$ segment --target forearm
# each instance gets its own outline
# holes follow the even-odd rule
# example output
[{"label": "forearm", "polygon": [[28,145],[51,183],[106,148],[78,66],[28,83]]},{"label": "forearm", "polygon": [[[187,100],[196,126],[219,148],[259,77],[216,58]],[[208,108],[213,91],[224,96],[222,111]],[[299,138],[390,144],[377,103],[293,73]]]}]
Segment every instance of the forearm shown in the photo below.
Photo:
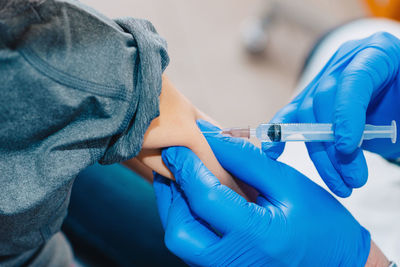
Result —
[{"label": "forearm", "polygon": [[385,267],[389,266],[389,261],[383,253],[375,243],[371,240],[371,246],[369,256],[367,262],[365,266],[368,267]]}]

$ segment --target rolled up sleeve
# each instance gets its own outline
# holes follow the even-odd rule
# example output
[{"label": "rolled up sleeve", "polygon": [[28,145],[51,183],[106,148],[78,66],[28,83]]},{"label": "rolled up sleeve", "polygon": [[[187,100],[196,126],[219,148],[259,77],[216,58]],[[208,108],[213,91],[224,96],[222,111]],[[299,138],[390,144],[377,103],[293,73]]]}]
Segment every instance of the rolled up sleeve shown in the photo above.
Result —
[{"label": "rolled up sleeve", "polygon": [[126,115],[124,120],[122,133],[114,136],[112,141],[108,147],[103,157],[101,158],[100,163],[110,163],[129,159],[135,156],[141,148],[144,134],[152,120],[159,115],[159,96],[161,91],[162,81],[161,76],[163,72],[168,64],[169,60],[166,50],[166,42],[157,34],[155,29],[151,23],[145,20],[125,18],[116,20],[119,25],[136,40],[139,58],[137,74],[136,75],[136,93],[135,98]]},{"label": "rolled up sleeve", "polygon": [[162,81],[162,74],[169,61],[166,44],[148,21],[130,18],[112,20],[77,1],[71,0],[0,0],[0,170],[2,175],[0,190],[0,231],[0,257],[19,254],[39,247],[59,231],[69,203],[69,194],[75,177],[83,169],[96,162],[109,164],[135,157],[140,151],[144,134],[150,123],[159,113],[159,97]]}]

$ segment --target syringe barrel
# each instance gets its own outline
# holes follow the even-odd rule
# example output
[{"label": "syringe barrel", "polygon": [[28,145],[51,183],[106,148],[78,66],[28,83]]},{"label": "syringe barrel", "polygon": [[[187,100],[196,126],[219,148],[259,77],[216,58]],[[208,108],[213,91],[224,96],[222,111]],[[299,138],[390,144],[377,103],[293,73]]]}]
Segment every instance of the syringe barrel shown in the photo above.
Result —
[{"label": "syringe barrel", "polygon": [[334,141],[334,133],[332,128],[332,124],[327,124],[323,123],[319,124],[314,123],[304,124],[298,123],[300,124],[282,124],[282,141],[296,141],[317,142],[322,141],[326,142],[330,142]]},{"label": "syringe barrel", "polygon": [[296,123],[292,124],[261,124],[257,127],[256,131],[256,135],[261,142],[278,142],[297,141],[316,142],[318,141],[322,142],[326,142],[333,141],[334,137],[332,128],[332,124],[323,124],[301,123]]},{"label": "syringe barrel", "polygon": [[[282,142],[293,141],[316,142],[334,142],[334,133],[332,124],[324,123],[289,123],[287,124],[283,123],[281,124],[260,124],[256,129],[256,137],[262,142]],[[368,140],[378,138],[390,138],[394,144],[396,142],[397,134],[396,122],[394,120],[391,125],[385,126],[365,125],[363,140]]]}]

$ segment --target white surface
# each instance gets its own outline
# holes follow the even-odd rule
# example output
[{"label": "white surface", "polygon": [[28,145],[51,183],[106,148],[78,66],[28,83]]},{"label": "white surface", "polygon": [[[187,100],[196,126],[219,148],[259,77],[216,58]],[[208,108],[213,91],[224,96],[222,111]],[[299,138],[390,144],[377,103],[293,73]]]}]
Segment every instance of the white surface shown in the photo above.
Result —
[{"label": "white surface", "polygon": [[[355,190],[349,198],[340,200],[351,212],[360,223],[369,230],[374,240],[387,256],[398,263],[400,262],[400,167],[389,163],[380,157],[371,153],[365,152],[367,162],[369,171],[369,176],[367,184],[360,189]],[[348,24],[334,31],[323,41],[314,55],[313,58],[305,71],[297,87],[297,91],[303,89],[313,78],[325,64],[343,42],[353,39],[358,39],[366,37],[378,31],[387,31],[400,38],[400,24],[389,20],[381,19],[363,19]],[[308,156],[306,149],[303,143],[292,143],[287,145],[287,148],[281,160],[294,167],[325,188],[316,170]]]}]

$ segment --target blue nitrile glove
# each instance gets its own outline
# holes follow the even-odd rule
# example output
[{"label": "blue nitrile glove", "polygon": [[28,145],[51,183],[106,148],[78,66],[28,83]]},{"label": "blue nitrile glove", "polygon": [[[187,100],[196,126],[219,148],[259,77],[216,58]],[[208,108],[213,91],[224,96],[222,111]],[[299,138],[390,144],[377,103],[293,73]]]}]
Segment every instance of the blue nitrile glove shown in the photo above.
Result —
[{"label": "blue nitrile glove", "polygon": [[[155,175],[154,184],[161,219],[166,230],[165,241],[168,248],[178,256],[191,265],[210,266],[364,266],[368,257],[370,248],[370,235],[334,197],[293,168],[269,158],[261,150],[250,143],[243,140],[215,135],[207,135],[207,139],[220,164],[234,176],[257,189],[260,193],[256,203],[247,202],[243,197],[220,183],[216,177],[207,169],[196,155],[185,147],[171,147],[162,152],[163,160],[176,178],[176,182],[170,182],[159,175]],[[218,129],[206,122],[199,122],[201,130],[209,131]]]},{"label": "blue nitrile glove", "polygon": [[[358,188],[366,183],[368,175],[367,165],[362,150],[358,147],[360,143],[365,124],[390,125],[393,119],[400,125],[400,90],[399,81],[400,55],[400,40],[390,34],[381,32],[361,40],[351,41],[342,45],[312,82],[290,103],[278,112],[272,121],[277,122],[296,123],[300,122],[311,123],[333,123],[335,132],[335,143],[306,143],[308,152],[320,175],[330,189],[339,196],[346,197],[350,195],[353,188]],[[400,141],[393,145],[390,139],[375,139],[363,142],[362,148],[379,154],[387,158],[397,158],[400,154]],[[263,143],[263,149],[271,158],[277,158],[283,151],[284,143]]]}]

